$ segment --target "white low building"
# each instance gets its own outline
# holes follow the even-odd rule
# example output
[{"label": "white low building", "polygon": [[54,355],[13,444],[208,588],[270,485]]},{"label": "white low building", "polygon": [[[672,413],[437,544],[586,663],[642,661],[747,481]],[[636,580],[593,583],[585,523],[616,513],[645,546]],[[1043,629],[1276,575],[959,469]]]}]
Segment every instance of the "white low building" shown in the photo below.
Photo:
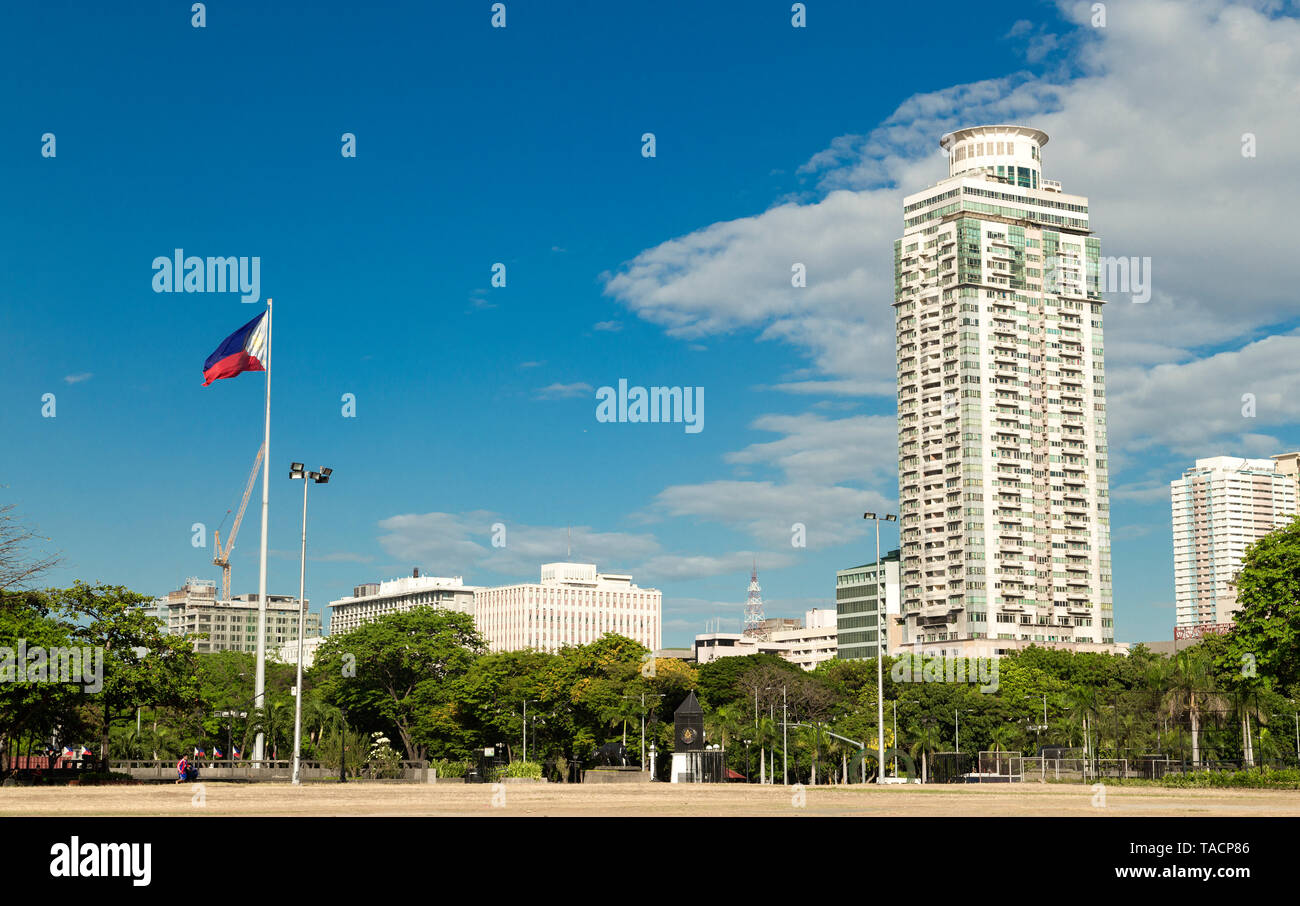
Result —
[{"label": "white low building", "polygon": [[583,645],[612,633],[623,635],[655,651],[662,647],[662,591],[639,587],[625,574],[600,574],[594,564],[552,563],[541,565],[540,582],[491,587],[467,586],[460,577],[420,577],[417,572],[411,577],[356,586],[353,595],[332,602],[331,635],[341,634],[387,614],[423,607],[452,609],[472,615],[491,652],[532,648],[553,653],[565,645]]},{"label": "white low building", "polygon": [[782,630],[770,634],[771,641],[786,646],[781,655],[785,659],[807,670],[812,670],[821,662],[835,658],[838,652],[837,612],[833,609],[814,609],[806,612],[802,628]]},{"label": "white low building", "polygon": [[[273,657],[281,663],[296,665],[298,656],[298,641],[290,641],[273,650]],[[318,636],[307,638],[303,645],[303,664],[304,670],[308,669],[313,665],[316,652],[326,637]]]},{"label": "white low building", "polygon": [[803,621],[789,620],[799,625],[769,632],[765,640],[740,633],[713,632],[696,635],[693,647],[696,664],[705,664],[723,657],[742,656],[765,653],[777,655],[807,670],[812,670],[821,662],[835,658],[838,652],[837,611],[826,608],[807,611]]},{"label": "white low building", "polygon": [[453,610],[473,614],[476,587],[465,585],[461,577],[420,576],[417,568],[412,576],[376,583],[369,583],[355,586],[353,595],[330,602],[332,613],[329,633],[337,635],[352,631],[363,623],[393,613],[408,611],[421,606]]}]

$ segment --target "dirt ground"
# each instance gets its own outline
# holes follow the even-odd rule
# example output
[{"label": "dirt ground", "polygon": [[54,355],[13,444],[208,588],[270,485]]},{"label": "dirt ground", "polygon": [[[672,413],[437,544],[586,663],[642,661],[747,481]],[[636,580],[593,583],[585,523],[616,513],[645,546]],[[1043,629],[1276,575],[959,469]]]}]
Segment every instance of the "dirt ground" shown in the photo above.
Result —
[{"label": "dirt ground", "polygon": [[242,783],[207,782],[200,785],[147,785],[123,787],[37,787],[0,789],[0,816],[458,816],[984,816],[1300,816],[1300,791],[1192,790],[1106,786],[1104,805],[1093,804],[1099,795],[1088,785],[1025,784],[906,787],[813,787],[802,790],[779,786],[735,785],[605,784],[596,785],[526,784],[489,785],[446,783],[424,785],[365,783],[332,784]]}]

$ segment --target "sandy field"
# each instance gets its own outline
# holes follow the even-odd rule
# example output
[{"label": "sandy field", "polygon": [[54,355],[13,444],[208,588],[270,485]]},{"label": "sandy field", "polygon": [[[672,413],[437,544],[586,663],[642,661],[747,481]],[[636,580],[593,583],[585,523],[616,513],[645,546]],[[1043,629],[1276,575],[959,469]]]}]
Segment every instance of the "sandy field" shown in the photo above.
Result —
[{"label": "sandy field", "polygon": [[206,782],[200,785],[148,785],[125,787],[38,787],[0,789],[0,816],[455,816],[895,816],[1300,816],[1300,791],[1259,791],[1176,790],[1107,786],[1104,806],[1094,805],[1095,792],[1087,785],[1032,784],[905,787],[817,787],[804,789],[801,803],[795,787],[746,785],[601,784],[597,785],[525,784],[491,785],[452,783],[422,785],[366,783],[314,784]]}]

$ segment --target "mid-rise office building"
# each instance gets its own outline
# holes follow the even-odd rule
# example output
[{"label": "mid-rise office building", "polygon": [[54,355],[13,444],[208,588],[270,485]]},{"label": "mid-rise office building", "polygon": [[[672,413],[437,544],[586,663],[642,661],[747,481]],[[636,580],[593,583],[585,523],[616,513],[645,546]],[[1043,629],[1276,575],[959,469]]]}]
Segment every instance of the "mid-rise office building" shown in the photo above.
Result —
[{"label": "mid-rise office building", "polygon": [[560,562],[541,565],[540,582],[477,589],[474,596],[474,613],[477,626],[493,652],[529,648],[553,652],[564,646],[588,644],[609,633],[624,635],[654,651],[662,647],[662,591],[636,586],[628,574],[600,574],[594,564]]},{"label": "mid-rise office building", "polygon": [[[838,646],[838,656],[843,659],[875,658],[879,647],[883,645],[885,654],[895,653],[902,640],[903,628],[899,622],[901,612],[899,595],[900,551],[894,550],[881,557],[882,566],[878,569],[874,562],[836,572],[836,599]],[[878,599],[883,585],[885,607],[881,612]]]},{"label": "mid-rise office building", "polygon": [[1290,522],[1297,511],[1296,479],[1280,466],[1278,459],[1251,459],[1215,457],[1200,459],[1177,480],[1171,482],[1171,494],[1175,574],[1176,628],[1211,625],[1224,627],[1232,623],[1238,606],[1233,583],[1248,545]]},{"label": "mid-rise office building", "polygon": [[1045,132],[1023,126],[999,125],[961,129],[940,139],[950,164],[947,178],[904,199],[904,233],[895,245],[901,561],[900,592],[906,648],[931,654],[984,656],[1037,643],[1082,650],[1104,650],[1114,645],[1102,300],[1098,275],[1099,241],[1092,236],[1087,197],[1064,193],[1059,183],[1041,178]]},{"label": "mid-rise office building", "polygon": [[[198,652],[235,651],[256,652],[259,611],[257,593],[236,595],[229,601],[217,600],[216,581],[189,578],[183,587],[156,600],[153,605],[155,614],[162,620],[168,633],[193,637],[194,650]],[[266,642],[269,649],[298,639],[298,600],[295,595],[267,595]],[[306,638],[321,636],[321,616],[308,610],[305,622]]]},{"label": "mid-rise office building", "polygon": [[455,610],[473,615],[476,587],[464,585],[462,577],[419,576],[419,570],[415,569],[412,576],[355,586],[352,595],[331,602],[330,632],[332,636],[350,632],[365,622],[393,613],[407,611],[417,607]]}]

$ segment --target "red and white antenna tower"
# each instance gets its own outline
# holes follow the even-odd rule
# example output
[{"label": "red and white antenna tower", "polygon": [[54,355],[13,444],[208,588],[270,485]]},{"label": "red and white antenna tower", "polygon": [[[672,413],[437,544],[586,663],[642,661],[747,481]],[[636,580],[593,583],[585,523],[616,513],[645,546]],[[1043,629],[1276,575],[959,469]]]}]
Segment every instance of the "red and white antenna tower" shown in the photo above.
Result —
[{"label": "red and white antenna tower", "polygon": [[760,587],[757,577],[756,561],[755,559],[744,612],[744,623],[743,636],[760,640],[765,640],[766,636],[762,628],[764,613]]}]

